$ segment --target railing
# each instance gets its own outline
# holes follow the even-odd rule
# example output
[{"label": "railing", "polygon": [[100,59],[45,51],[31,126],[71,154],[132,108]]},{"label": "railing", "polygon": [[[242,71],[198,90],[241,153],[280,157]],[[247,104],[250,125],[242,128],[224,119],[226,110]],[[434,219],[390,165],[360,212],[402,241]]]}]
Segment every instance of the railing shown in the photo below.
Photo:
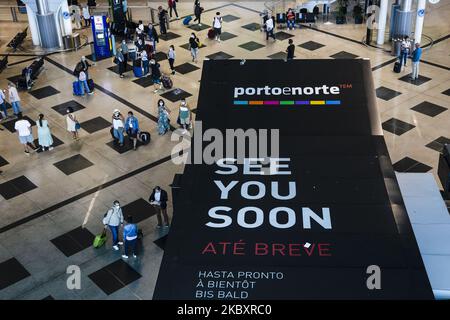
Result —
[{"label": "railing", "polygon": [[[145,23],[158,23],[157,13],[158,15],[158,10],[149,6],[128,6],[128,13],[129,17],[132,17],[133,21],[137,21],[141,20]],[[28,18],[27,13],[17,6],[7,5],[0,5],[0,21],[13,22],[27,22]],[[112,16],[112,11],[110,6],[104,5],[98,5],[95,7],[91,7],[90,10],[91,14],[98,12],[107,12]]]},{"label": "railing", "polygon": [[27,22],[28,18],[26,12],[25,13],[21,13],[22,9],[17,6],[1,5],[0,6],[0,21],[17,22]]}]

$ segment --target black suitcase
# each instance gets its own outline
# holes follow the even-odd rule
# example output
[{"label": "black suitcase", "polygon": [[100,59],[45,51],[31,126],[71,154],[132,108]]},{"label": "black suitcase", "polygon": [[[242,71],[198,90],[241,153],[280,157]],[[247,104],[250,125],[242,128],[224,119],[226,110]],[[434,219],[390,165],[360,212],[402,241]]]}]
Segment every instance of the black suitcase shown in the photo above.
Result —
[{"label": "black suitcase", "polygon": [[149,132],[140,132],[139,135],[139,139],[143,145],[147,145],[150,141],[151,140],[151,136]]},{"label": "black suitcase", "polygon": [[395,62],[394,65],[393,71],[396,73],[400,73],[401,71],[401,66],[400,62]]}]

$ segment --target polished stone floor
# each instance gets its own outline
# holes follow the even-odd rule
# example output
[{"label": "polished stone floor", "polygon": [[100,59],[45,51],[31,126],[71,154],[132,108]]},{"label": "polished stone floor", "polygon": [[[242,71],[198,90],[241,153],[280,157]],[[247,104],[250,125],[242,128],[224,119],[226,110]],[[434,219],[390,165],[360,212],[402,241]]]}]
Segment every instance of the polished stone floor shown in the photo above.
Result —
[{"label": "polished stone floor", "polygon": [[[0,222],[0,299],[151,299],[168,232],[156,230],[156,216],[147,201],[152,188],[158,185],[170,192],[170,185],[175,174],[184,170],[170,161],[171,150],[177,142],[171,141],[170,133],[159,137],[156,126],[156,102],[160,98],[149,81],[135,78],[129,70],[123,80],[114,72],[112,58],[97,62],[89,71],[96,84],[95,94],[87,97],[72,96],[73,67],[82,55],[88,56],[91,50],[87,47],[76,52],[52,54],[46,57],[44,69],[30,92],[20,92],[24,114],[36,122],[39,113],[44,113],[49,122],[56,143],[53,151],[24,155],[13,128],[14,121],[2,122],[0,134]],[[443,1],[436,7],[429,6],[424,32],[435,40],[433,46],[425,50],[420,68],[422,77],[415,83],[408,82],[409,66],[399,75],[392,71],[394,57],[380,49],[364,46],[359,42],[365,34],[365,27],[351,24],[337,26],[319,23],[313,28],[304,27],[293,31],[277,30],[277,41],[266,41],[263,33],[259,31],[259,11],[263,9],[263,2],[206,2],[202,20],[209,27],[216,10],[226,17],[223,29],[226,34],[221,44],[207,39],[207,28],[197,33],[205,46],[200,51],[200,61],[196,64],[191,61],[189,51],[184,48],[192,29],[185,26],[178,20],[172,22],[170,28],[174,39],[160,41],[156,50],[166,52],[171,44],[175,45],[177,74],[172,77],[175,87],[183,90],[192,109],[196,107],[203,59],[279,59],[284,57],[288,38],[292,38],[296,47],[296,59],[369,58],[372,65],[379,112],[391,158],[395,169],[402,172],[431,172],[436,176],[439,151],[443,143],[450,141],[450,98],[450,25],[447,20],[450,13],[450,1]],[[110,242],[99,250],[91,247],[93,236],[101,232],[103,214],[116,198],[121,202],[126,213],[134,216],[144,234],[138,258],[123,262],[119,253],[112,251]],[[125,113],[133,109],[143,129],[153,135],[150,144],[135,151],[112,147],[109,126],[112,112],[116,107]],[[0,74],[0,88],[5,89],[9,79],[18,75],[34,56],[9,56],[10,66]],[[80,140],[74,142],[66,129],[64,110],[72,105],[81,124]],[[1,52],[6,52],[5,44],[26,25],[19,23],[0,22]],[[77,264],[82,270],[82,286],[80,290],[68,290],[66,286],[66,267]],[[171,110],[171,123],[176,123],[179,96],[165,91],[162,95]],[[179,8],[180,17],[191,13],[191,4],[181,2]],[[162,72],[169,73],[168,63],[161,54]],[[173,209],[169,201],[169,216]],[[271,70],[261,70],[269,75]]]}]

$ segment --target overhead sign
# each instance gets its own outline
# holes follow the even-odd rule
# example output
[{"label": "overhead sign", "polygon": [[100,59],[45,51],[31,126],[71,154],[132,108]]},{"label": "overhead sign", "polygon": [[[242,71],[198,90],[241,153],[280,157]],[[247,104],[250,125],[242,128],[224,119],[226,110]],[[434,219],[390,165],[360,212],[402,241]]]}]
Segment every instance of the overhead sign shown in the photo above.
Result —
[{"label": "overhead sign", "polygon": [[[174,217],[166,245],[154,295],[156,299],[432,299],[433,294],[402,199],[384,140],[376,106],[369,60],[351,60],[296,60],[292,61],[248,60],[242,65],[239,60],[208,61],[204,63],[190,163],[186,165],[178,194],[174,194]],[[265,144],[271,146],[266,154],[242,152],[256,146],[259,152]],[[209,163],[204,160],[211,153],[218,158]],[[381,277],[380,289],[373,279],[373,274]],[[232,138],[244,135],[244,141]],[[240,143],[241,147],[227,149]]]}]

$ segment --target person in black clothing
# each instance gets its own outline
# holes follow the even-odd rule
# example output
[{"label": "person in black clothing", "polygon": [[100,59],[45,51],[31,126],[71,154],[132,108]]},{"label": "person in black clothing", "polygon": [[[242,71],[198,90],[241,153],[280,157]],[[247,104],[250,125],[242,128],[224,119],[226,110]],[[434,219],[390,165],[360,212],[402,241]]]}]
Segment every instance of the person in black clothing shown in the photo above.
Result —
[{"label": "person in black clothing", "polygon": [[196,18],[193,20],[195,21],[193,22],[198,21],[198,25],[201,26],[201,16],[203,9],[200,5],[200,1],[199,0],[195,0],[194,7],[194,14]]},{"label": "person in black clothing", "polygon": [[157,215],[158,223],[157,227],[160,228],[162,227],[162,221],[161,214],[163,215],[165,224],[165,227],[169,227],[169,218],[167,214],[167,206],[168,196],[166,191],[162,189],[158,186],[156,186],[153,190],[151,195],[150,196],[149,201],[154,207],[156,211]]},{"label": "person in black clothing", "polygon": [[89,63],[85,57],[86,56],[82,56],[80,63],[81,63],[83,69],[81,70],[85,72],[87,80],[88,79],[89,79],[88,71],[89,67],[93,66]]},{"label": "person in black clothing", "polygon": [[141,40],[143,39],[137,39],[139,40],[135,42],[136,48],[139,53],[143,51],[145,46],[143,41]]},{"label": "person in black clothing", "polygon": [[157,63],[154,59],[150,60],[151,77],[155,87],[155,93],[162,89],[161,74],[160,68],[160,64],[158,63]]},{"label": "person in black clothing", "polygon": [[285,61],[293,60],[294,58],[295,46],[292,39],[289,39],[288,44],[289,42],[289,45],[286,50],[287,54],[287,60]]},{"label": "person in black clothing", "polygon": [[192,57],[193,59],[192,61],[196,63],[197,63],[198,54],[199,48],[199,40],[196,36],[195,33],[192,33],[190,38],[189,41],[189,45],[191,52]]},{"label": "person in black clothing", "polygon": [[147,33],[150,41],[152,41],[153,47],[153,52],[156,52],[156,43],[159,43],[159,37],[156,28],[150,23],[149,22],[148,29]]},{"label": "person in black clothing", "polygon": [[160,30],[161,34],[166,34],[167,32],[167,20],[168,12],[160,6],[159,5],[158,10],[159,11],[158,15],[160,26]]}]

